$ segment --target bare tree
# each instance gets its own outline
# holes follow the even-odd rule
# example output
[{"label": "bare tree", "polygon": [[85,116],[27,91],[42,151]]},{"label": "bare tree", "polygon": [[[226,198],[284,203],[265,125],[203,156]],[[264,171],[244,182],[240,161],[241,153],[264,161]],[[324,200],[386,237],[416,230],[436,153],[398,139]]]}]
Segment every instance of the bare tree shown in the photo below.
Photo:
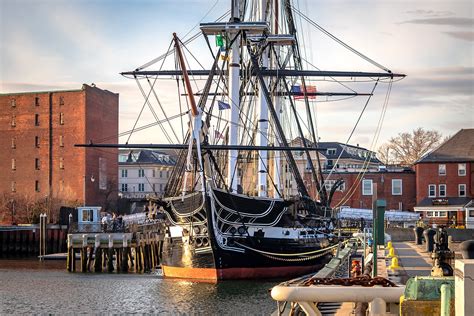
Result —
[{"label": "bare tree", "polygon": [[388,142],[379,147],[378,153],[381,161],[387,164],[412,165],[424,155],[439,145],[442,137],[440,133],[436,131],[424,130],[423,128],[419,127],[411,133],[399,133],[397,137],[392,137]]}]

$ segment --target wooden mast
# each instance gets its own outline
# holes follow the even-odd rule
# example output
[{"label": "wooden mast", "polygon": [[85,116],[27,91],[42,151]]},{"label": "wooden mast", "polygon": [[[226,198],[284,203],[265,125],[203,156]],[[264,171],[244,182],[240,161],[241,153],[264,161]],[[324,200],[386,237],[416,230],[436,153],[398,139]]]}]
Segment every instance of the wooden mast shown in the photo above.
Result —
[{"label": "wooden mast", "polygon": [[183,57],[181,49],[179,44],[179,40],[176,34],[177,33],[173,33],[173,37],[175,42],[175,48],[178,56],[178,60],[181,68],[183,77],[185,82],[185,85],[190,105],[191,105],[191,113],[193,117],[195,117],[199,114],[194,97],[194,96],[189,78],[186,67],[185,61]]}]

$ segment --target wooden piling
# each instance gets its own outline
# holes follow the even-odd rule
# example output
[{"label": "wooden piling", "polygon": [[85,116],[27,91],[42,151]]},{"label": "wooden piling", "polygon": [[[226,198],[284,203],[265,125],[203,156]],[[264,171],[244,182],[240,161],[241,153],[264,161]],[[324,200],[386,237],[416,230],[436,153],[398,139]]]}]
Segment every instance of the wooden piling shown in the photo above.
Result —
[{"label": "wooden piling", "polygon": [[75,272],[76,270],[76,263],[75,254],[75,250],[72,246],[71,248],[71,252],[72,264],[72,272]]},{"label": "wooden piling", "polygon": [[107,259],[107,270],[108,272],[112,272],[114,271],[113,258],[113,251],[114,253],[113,244],[113,239],[112,235],[109,235],[109,239]]},{"label": "wooden piling", "polygon": [[68,235],[67,242],[67,259],[66,263],[67,269],[68,272],[72,272],[72,263],[73,259],[72,254],[72,236],[70,235]]},{"label": "wooden piling", "polygon": [[87,271],[89,272],[93,271],[91,269],[91,266],[94,254],[94,249],[93,247],[89,247],[88,261],[87,264]]}]

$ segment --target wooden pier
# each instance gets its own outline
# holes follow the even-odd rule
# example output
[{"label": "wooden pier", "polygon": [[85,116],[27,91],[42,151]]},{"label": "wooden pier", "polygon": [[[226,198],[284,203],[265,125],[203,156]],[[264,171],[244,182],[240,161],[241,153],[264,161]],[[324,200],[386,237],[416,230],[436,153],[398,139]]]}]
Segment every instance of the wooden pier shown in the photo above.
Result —
[{"label": "wooden pier", "polygon": [[[83,233],[69,234],[67,241],[67,261],[66,263],[68,272],[75,272],[79,269],[82,272],[118,272],[125,273],[130,271],[139,272],[150,272],[159,266],[163,241],[163,231],[159,229],[154,231],[150,231],[129,233]],[[79,263],[80,267],[77,268],[76,254],[80,255]]]}]

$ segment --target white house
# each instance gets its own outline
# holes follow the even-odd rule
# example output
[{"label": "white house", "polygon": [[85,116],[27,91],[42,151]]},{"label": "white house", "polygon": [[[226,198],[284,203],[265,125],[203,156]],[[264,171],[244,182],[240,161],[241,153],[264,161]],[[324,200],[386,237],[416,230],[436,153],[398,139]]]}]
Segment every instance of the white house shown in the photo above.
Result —
[{"label": "white house", "polygon": [[162,196],[167,182],[170,176],[175,163],[174,159],[168,154],[162,152],[150,150],[121,150],[119,153],[119,185],[118,189],[120,194],[124,198],[142,199],[151,196]]}]

